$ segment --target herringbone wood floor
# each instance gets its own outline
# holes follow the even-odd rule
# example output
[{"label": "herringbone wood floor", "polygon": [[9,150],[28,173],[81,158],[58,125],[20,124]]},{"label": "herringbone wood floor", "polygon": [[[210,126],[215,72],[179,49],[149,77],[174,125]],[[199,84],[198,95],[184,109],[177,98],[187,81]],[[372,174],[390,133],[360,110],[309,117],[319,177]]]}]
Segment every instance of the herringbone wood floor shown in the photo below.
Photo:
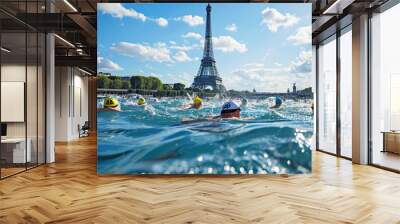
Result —
[{"label": "herringbone wood floor", "polygon": [[313,175],[279,176],[126,176],[96,176],[96,144],[94,136],[80,141],[57,145],[57,163],[40,167],[10,178],[0,181],[0,223],[172,223],[374,223],[400,223],[400,175],[375,168],[366,166],[352,165],[351,162],[318,152],[313,153]]}]

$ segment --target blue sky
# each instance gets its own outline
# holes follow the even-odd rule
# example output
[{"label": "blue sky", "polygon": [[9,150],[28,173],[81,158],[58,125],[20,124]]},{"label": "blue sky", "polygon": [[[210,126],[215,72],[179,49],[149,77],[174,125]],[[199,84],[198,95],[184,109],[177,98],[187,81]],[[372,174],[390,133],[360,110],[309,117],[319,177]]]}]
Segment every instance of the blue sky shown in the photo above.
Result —
[{"label": "blue sky", "polygon": [[[213,3],[212,8],[212,29],[214,49],[214,54],[219,72],[227,89],[267,91],[285,91],[295,81],[300,89],[311,85],[311,4],[283,4],[261,3],[241,4]],[[194,77],[197,73],[202,55],[204,38],[206,14],[206,3],[185,3],[181,4],[165,3],[161,4],[151,3],[132,3],[128,4],[112,3],[103,3],[98,5],[98,70],[122,76],[133,75],[157,76],[165,83],[181,82],[188,86],[192,83]]]}]

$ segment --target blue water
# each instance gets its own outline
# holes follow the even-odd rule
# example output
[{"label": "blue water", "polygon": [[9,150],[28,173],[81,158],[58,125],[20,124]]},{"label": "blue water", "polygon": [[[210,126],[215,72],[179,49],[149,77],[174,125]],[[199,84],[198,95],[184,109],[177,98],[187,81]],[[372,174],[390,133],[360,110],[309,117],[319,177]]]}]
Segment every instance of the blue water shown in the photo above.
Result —
[{"label": "blue water", "polygon": [[[250,120],[210,121],[188,124],[182,124],[180,120],[190,118],[201,118],[218,115],[223,101],[217,100],[206,100],[201,110],[187,110],[181,109],[184,104],[190,102],[185,99],[164,98],[157,102],[149,100],[146,107],[136,105],[133,100],[120,99],[122,112],[98,112],[98,173],[103,174],[224,174],[258,174],[281,173],[309,173],[311,169],[311,154],[310,147],[313,129],[311,101],[285,101],[282,108],[273,110],[269,109],[269,100],[249,100],[247,107],[242,107],[241,116],[254,118]],[[100,101],[97,107],[101,107]]]}]

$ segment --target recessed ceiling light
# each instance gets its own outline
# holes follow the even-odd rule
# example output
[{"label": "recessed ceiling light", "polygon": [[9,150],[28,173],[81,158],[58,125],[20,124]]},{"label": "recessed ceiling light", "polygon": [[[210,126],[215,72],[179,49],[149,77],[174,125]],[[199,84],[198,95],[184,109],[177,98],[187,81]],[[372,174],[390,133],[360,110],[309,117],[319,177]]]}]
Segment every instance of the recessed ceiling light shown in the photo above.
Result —
[{"label": "recessed ceiling light", "polygon": [[74,45],[70,42],[60,36],[56,34],[53,35],[63,42],[73,48],[75,48],[75,45]]},{"label": "recessed ceiling light", "polygon": [[91,76],[92,74],[89,72],[85,70],[78,67],[78,71],[79,70],[84,73]]},{"label": "recessed ceiling light", "polygon": [[6,48],[2,47],[1,48],[0,47],[1,51],[8,53],[9,53],[12,51]]},{"label": "recessed ceiling light", "polygon": [[74,12],[78,12],[78,11],[68,0],[64,0],[64,3],[68,5]]},{"label": "recessed ceiling light", "polygon": [[344,9],[346,8],[354,2],[356,0],[336,0],[325,10],[324,11],[322,14],[325,15],[333,14],[334,15],[342,14]]}]

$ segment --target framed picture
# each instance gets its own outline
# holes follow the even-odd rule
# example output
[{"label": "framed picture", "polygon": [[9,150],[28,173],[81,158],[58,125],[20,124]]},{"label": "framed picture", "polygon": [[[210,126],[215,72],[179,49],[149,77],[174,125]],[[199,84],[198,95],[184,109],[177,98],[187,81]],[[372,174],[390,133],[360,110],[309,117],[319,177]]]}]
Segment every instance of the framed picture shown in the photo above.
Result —
[{"label": "framed picture", "polygon": [[99,174],[292,174],[311,172],[311,145],[313,133],[313,107],[311,29],[311,4],[233,3],[132,3],[128,4],[114,3],[98,3],[98,163],[97,170]]}]

